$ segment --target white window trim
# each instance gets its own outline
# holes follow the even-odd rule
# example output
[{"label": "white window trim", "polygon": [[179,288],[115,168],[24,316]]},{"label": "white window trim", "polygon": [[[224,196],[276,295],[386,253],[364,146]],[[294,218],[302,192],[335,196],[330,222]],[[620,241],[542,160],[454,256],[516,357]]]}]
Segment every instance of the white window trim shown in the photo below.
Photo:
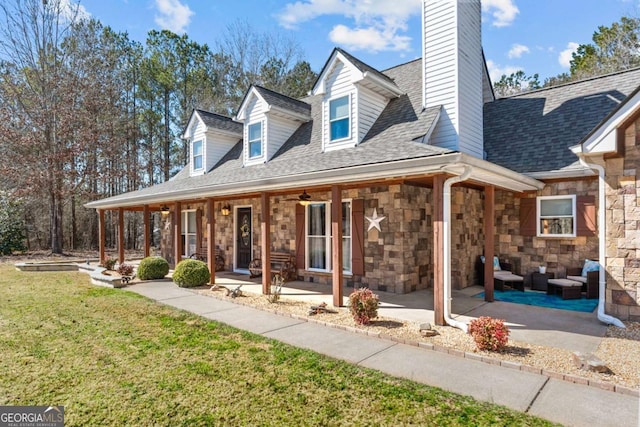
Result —
[{"label": "white window trim", "polygon": [[[182,257],[187,258],[191,256],[188,252],[188,236],[193,235],[196,240],[196,246],[195,251],[197,252],[199,248],[197,246],[197,231],[192,232],[188,232],[188,220],[190,212],[197,212],[197,209],[189,209],[187,210],[182,210],[181,213],[182,216],[181,221],[181,236],[184,236],[185,243],[182,248],[183,250]],[[197,229],[197,223],[198,219],[196,214],[195,218],[196,224],[196,231]]]},{"label": "white window trim", "polygon": [[[327,259],[325,260],[326,264],[332,267],[332,242],[331,211],[331,201],[326,201],[324,202],[314,202],[307,206],[305,206],[305,228],[304,232],[305,246],[307,249],[305,255],[305,270],[312,272],[331,273],[334,268],[322,269],[309,267],[309,237],[308,233],[309,227],[309,211],[308,207],[313,204],[324,204],[326,213],[325,222],[325,228],[328,232],[325,236],[325,252]],[[348,219],[350,224],[351,235],[348,237],[350,241],[351,265],[353,265],[353,208],[352,199],[343,199],[340,203],[349,203],[351,214]],[[343,275],[352,275],[351,270],[343,270]]]},{"label": "white window trim", "polygon": [[[339,145],[351,140],[352,136],[353,117],[352,108],[352,99],[351,92],[347,94],[338,96],[331,98],[327,101],[327,130],[328,128],[327,143],[329,145]],[[349,121],[348,126],[348,134],[346,137],[340,138],[333,140],[331,138],[331,124],[333,120],[331,118],[331,103],[338,100],[343,98],[347,98],[348,108],[348,113],[347,117]],[[340,118],[334,120],[344,120],[344,117]]]},{"label": "white window trim", "polygon": [[[537,237],[546,238],[573,238],[577,236],[577,210],[576,195],[561,195],[557,196],[538,196],[536,199],[536,233]],[[541,210],[541,201],[548,200],[555,200],[562,199],[571,199],[572,203],[573,219],[572,226],[573,224],[572,234],[545,234],[541,233],[540,224],[542,219],[540,214]],[[561,216],[555,216],[556,218]]]},{"label": "white window trim", "polygon": [[[205,155],[204,157],[205,144],[203,139],[198,139],[191,142],[191,150],[192,170],[195,172],[199,171],[203,171],[205,167]],[[201,154],[197,156],[201,158],[201,167],[196,169],[195,164],[195,160],[196,156],[195,154],[194,145],[198,142],[200,142],[201,146]]]},{"label": "white window trim", "polygon": [[[264,156],[265,147],[264,140],[264,122],[259,120],[254,122],[247,125],[247,158],[251,161],[261,160]],[[260,125],[260,154],[256,156],[251,156],[251,143],[258,140],[250,140],[250,127]]]}]

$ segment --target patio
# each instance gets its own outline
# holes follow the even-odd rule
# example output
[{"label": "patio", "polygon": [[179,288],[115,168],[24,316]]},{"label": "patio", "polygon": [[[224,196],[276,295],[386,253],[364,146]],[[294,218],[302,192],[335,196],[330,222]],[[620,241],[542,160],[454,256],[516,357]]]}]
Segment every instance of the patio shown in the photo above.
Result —
[{"label": "patio", "polygon": [[[514,340],[532,344],[560,348],[571,351],[590,352],[595,351],[608,327],[597,320],[596,313],[586,313],[554,309],[497,301],[490,303],[474,296],[484,289],[478,286],[472,286],[461,290],[453,290],[451,307],[454,319],[466,322],[481,316],[488,316],[505,319],[511,331],[510,337]],[[433,290],[421,290],[406,294],[397,294],[375,291],[380,299],[379,316],[404,321],[434,323]],[[324,302],[331,308],[332,302],[332,287],[303,281],[292,281],[286,283],[281,292],[281,297],[313,304]],[[261,278],[249,279],[248,275],[229,272],[217,272],[216,277],[216,285],[232,288],[242,284],[242,291],[258,295],[262,293]],[[346,307],[351,289],[345,287],[343,302]]]}]

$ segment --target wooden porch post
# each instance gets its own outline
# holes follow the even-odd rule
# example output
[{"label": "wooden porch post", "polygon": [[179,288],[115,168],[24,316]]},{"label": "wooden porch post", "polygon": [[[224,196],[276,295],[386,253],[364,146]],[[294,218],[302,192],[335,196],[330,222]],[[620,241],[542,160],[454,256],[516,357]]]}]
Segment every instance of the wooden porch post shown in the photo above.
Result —
[{"label": "wooden porch post", "polygon": [[343,306],[343,293],[342,289],[343,279],[343,272],[342,223],[342,194],[340,186],[334,185],[331,190],[332,196],[331,214],[332,230],[332,283],[333,305],[337,307]]},{"label": "wooden porch post", "polygon": [[215,224],[214,205],[214,201],[212,198],[208,198],[206,208],[207,206],[207,227],[206,231],[207,239],[208,266],[210,273],[210,284],[213,285],[215,284]]},{"label": "wooden porch post", "polygon": [[445,176],[441,174],[434,177],[433,182],[433,206],[434,254],[434,321],[436,325],[445,326],[444,313],[444,303],[443,299],[444,295],[444,228],[443,195]]},{"label": "wooden porch post", "polygon": [[270,234],[270,197],[269,193],[263,192],[261,194],[261,233],[262,255],[262,293],[265,295],[270,295],[270,290],[271,270],[270,259],[271,241]]},{"label": "wooden porch post", "polygon": [[494,302],[494,277],[493,273],[494,243],[495,228],[494,224],[495,218],[495,187],[487,185],[484,189],[485,196],[484,205],[484,234],[485,238],[484,249],[485,262],[484,267],[484,277],[479,280],[483,280],[485,293],[485,301],[490,302]]},{"label": "wooden porch post", "polygon": [[174,215],[174,269],[180,261],[183,253],[181,233],[181,227],[182,229],[181,220],[181,202],[175,202]]},{"label": "wooden porch post", "polygon": [[143,209],[144,223],[144,247],[143,249],[145,258],[150,256],[150,217],[150,211],[148,205],[144,205]]},{"label": "wooden porch post", "polygon": [[99,263],[102,265],[105,259],[105,214],[104,210],[100,209],[98,211],[98,230],[99,252]]},{"label": "wooden porch post", "polygon": [[124,245],[124,211],[123,207],[118,209],[119,214],[118,223],[118,261],[121,265],[123,263],[125,258]]}]

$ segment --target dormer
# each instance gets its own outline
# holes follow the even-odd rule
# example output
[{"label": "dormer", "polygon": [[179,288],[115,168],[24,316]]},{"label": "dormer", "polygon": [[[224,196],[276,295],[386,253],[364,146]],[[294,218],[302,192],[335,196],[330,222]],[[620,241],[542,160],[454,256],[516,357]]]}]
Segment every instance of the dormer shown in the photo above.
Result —
[{"label": "dormer", "polygon": [[243,151],[243,162],[245,166],[265,163],[270,160],[301,124],[311,120],[311,108],[309,104],[286,96],[259,86],[254,85],[249,89],[242,102],[235,120],[240,121],[244,124],[243,137],[244,144]]},{"label": "dormer", "polygon": [[194,110],[182,137],[188,141],[190,154],[189,167],[190,176],[202,175],[213,168],[223,157],[227,153],[235,146],[242,137],[242,124],[235,122],[229,117],[224,116],[200,110]]},{"label": "dormer", "polygon": [[391,99],[401,96],[403,93],[389,77],[360,61],[341,49],[335,48],[327,62],[323,68],[311,94],[322,96],[322,143],[323,151],[328,151],[356,146],[360,143]]}]

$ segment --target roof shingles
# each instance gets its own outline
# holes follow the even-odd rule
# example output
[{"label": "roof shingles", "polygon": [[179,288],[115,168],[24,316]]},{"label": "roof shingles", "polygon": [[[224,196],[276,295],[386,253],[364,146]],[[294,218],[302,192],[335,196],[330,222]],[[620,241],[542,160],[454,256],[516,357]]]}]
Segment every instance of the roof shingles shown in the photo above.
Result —
[{"label": "roof shingles", "polygon": [[536,173],[561,170],[576,167],[578,159],[569,148],[579,143],[595,128],[628,96],[640,85],[640,68],[560,86],[534,91],[511,97],[499,99],[484,105],[484,149],[489,161],[521,173]]}]

